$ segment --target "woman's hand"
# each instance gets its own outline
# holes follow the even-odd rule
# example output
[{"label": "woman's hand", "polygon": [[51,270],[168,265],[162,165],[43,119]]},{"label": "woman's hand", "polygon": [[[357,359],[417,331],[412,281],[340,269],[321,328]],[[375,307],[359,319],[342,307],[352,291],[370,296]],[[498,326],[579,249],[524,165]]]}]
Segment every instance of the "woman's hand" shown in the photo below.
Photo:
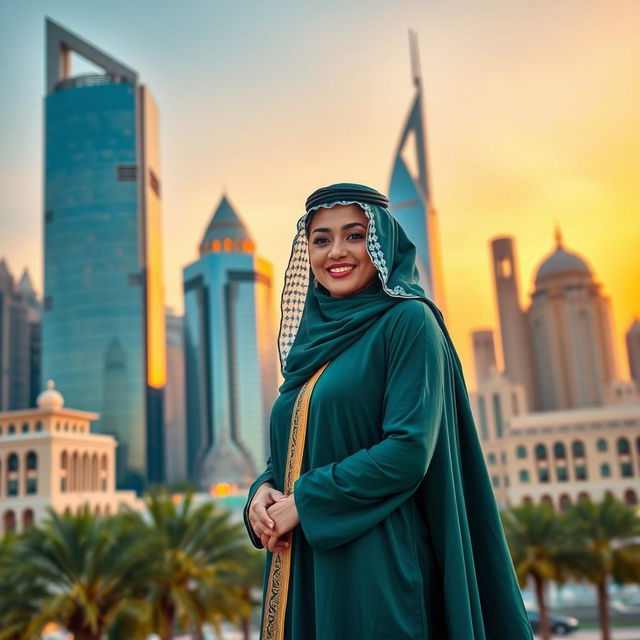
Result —
[{"label": "woman's hand", "polygon": [[266,546],[271,552],[282,550],[278,547],[283,541],[288,546],[291,535],[287,535],[300,522],[293,494],[280,498],[267,508],[267,517],[269,517],[275,522],[275,526],[271,529],[270,538]]},{"label": "woman's hand", "polygon": [[285,540],[279,540],[279,535],[273,535],[276,528],[275,523],[267,513],[267,509],[284,496],[280,491],[276,489],[269,483],[265,482],[257,489],[249,506],[248,515],[249,521],[256,535],[260,538],[262,545],[272,551],[280,551],[287,547],[289,543]]}]

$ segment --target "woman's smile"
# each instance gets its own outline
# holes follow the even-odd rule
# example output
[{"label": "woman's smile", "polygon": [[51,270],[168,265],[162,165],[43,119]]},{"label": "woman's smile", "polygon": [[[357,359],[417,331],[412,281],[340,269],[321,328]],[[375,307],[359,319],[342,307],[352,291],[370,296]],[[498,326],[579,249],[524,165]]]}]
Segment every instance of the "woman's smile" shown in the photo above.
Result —
[{"label": "woman's smile", "polygon": [[333,278],[343,278],[349,276],[354,269],[355,269],[357,265],[349,264],[334,264],[327,268],[327,270]]}]

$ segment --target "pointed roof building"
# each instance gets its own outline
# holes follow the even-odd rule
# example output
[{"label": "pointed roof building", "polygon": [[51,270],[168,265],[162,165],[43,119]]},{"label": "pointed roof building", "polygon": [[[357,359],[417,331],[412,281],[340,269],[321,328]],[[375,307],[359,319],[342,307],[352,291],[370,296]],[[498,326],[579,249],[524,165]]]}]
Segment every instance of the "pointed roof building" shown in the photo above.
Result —
[{"label": "pointed roof building", "polygon": [[424,125],[422,83],[416,33],[410,31],[410,48],[415,95],[396,150],[389,188],[390,209],[416,247],[417,251],[416,261],[419,273],[420,283],[429,297],[444,311],[444,296],[437,216],[433,204],[428,169],[426,149],[426,135]]},{"label": "pointed roof building", "polygon": [[213,213],[200,245],[200,255],[211,252],[217,252],[221,251],[230,252],[253,253],[255,249],[255,244],[247,228],[238,213],[224,193]]}]

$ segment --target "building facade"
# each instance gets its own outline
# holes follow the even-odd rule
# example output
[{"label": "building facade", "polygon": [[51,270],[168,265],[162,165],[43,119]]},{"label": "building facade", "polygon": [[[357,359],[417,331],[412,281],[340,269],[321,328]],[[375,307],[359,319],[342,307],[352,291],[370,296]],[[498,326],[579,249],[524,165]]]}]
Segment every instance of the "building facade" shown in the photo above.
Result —
[{"label": "building facade", "polygon": [[270,410],[277,393],[277,355],[273,323],[272,266],[255,254],[255,242],[225,195],[217,207],[201,242],[199,259],[185,268],[183,274],[185,305],[185,362],[187,429],[187,467],[202,490],[208,491],[211,486],[224,482],[245,487],[264,468],[269,452],[269,422]]},{"label": "building facade", "polygon": [[608,491],[629,504],[638,504],[640,496],[640,403],[637,398],[621,398],[619,402],[599,407],[528,413],[523,386],[512,383],[505,374],[494,372],[493,376],[483,382],[471,396],[472,407],[488,469],[498,504],[503,507],[529,502],[547,502],[560,511],[585,495],[598,502]]},{"label": "building facade", "polygon": [[115,439],[108,435],[92,434],[90,426],[99,416],[95,413],[64,408],[64,399],[49,381],[48,388],[37,397],[37,408],[0,412],[0,535],[12,531],[23,531],[31,524],[45,517],[49,508],[59,512],[76,512],[86,506],[95,514],[114,514],[122,503],[138,509],[138,502],[133,491],[115,491]]},{"label": "building facade", "polygon": [[0,412],[34,405],[36,397],[40,389],[41,361],[41,304],[36,295],[27,271],[24,271],[18,283],[14,281],[5,259],[0,259]]},{"label": "building facade", "polygon": [[416,262],[419,274],[419,282],[427,294],[444,313],[445,307],[442,261],[437,213],[433,205],[431,189],[428,170],[426,132],[423,113],[423,93],[416,33],[410,32],[410,47],[415,94],[395,152],[389,188],[390,211],[401,225],[417,249]]},{"label": "building facade", "polygon": [[[159,482],[163,477],[163,442],[162,397],[165,380],[165,334],[161,248],[161,191],[158,142],[158,112],[149,89],[139,83],[137,73],[47,18],[47,68],[45,110],[44,247],[43,379],[55,378],[71,404],[100,414],[94,430],[115,436],[119,443],[117,462],[117,486],[141,490],[148,481]],[[71,66],[72,51],[105,70],[103,74],[73,76]]]},{"label": "building facade", "polygon": [[632,379],[640,390],[640,319],[635,318],[625,336],[626,349],[629,367],[630,375]]}]

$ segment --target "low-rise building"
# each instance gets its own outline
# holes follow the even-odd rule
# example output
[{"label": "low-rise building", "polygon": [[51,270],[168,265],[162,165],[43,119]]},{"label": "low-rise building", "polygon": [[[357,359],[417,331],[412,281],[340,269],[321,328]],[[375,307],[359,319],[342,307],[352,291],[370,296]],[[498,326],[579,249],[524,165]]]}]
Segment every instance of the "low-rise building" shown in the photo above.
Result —
[{"label": "low-rise building", "polygon": [[117,444],[114,436],[91,433],[90,424],[99,418],[98,414],[64,407],[64,399],[49,380],[46,390],[37,397],[37,408],[0,412],[0,534],[12,531],[23,531],[33,522],[42,519],[50,508],[58,512],[76,512],[87,505],[92,512],[98,514],[115,513],[122,502],[136,508],[139,502],[134,491],[115,491],[115,451]]}]

